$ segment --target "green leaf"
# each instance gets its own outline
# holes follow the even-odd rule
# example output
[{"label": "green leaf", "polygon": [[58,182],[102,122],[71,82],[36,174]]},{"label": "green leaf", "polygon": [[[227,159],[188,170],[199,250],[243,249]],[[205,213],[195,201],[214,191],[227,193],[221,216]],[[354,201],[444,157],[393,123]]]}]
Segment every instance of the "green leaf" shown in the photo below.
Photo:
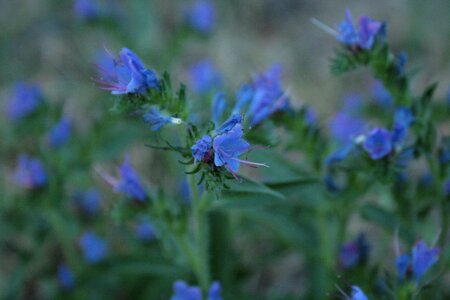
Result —
[{"label": "green leaf", "polygon": [[251,210],[244,213],[246,217],[248,217],[263,224],[273,230],[277,237],[287,244],[296,246],[301,247],[305,250],[310,246],[311,246],[314,239],[312,235],[314,231],[307,226],[303,226],[298,220],[293,220],[288,216],[276,212],[274,213],[269,211],[257,210]]},{"label": "green leaf", "polygon": [[277,203],[286,199],[282,194],[271,189],[265,185],[257,182],[245,177],[241,177],[241,181],[230,181],[228,182],[230,189],[222,191],[220,199],[216,200],[215,206],[223,208],[246,208],[259,207],[276,203]]}]

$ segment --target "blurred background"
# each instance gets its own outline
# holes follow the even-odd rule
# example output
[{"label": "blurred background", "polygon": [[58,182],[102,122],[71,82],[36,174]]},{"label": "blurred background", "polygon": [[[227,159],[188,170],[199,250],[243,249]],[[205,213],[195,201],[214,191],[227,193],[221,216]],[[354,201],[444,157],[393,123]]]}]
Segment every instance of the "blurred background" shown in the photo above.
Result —
[{"label": "blurred background", "polygon": [[[446,99],[450,82],[450,4],[448,0],[423,1],[417,0],[376,1],[222,0],[213,1],[216,7],[215,22],[209,34],[190,36],[184,30],[186,11],[193,1],[159,0],[98,0],[96,8],[92,11],[77,8],[75,1],[45,0],[24,0],[16,1],[0,0],[0,93],[2,113],[0,119],[1,183],[2,219],[0,233],[2,239],[9,239],[11,234],[27,228],[25,223],[13,230],[7,229],[8,220],[15,219],[18,223],[27,221],[27,215],[16,214],[13,203],[20,193],[13,183],[12,175],[19,152],[35,152],[42,145],[11,131],[11,125],[4,112],[16,82],[23,81],[39,84],[47,102],[57,107],[72,120],[73,127],[80,140],[90,140],[92,132],[102,131],[101,137],[94,143],[87,143],[92,150],[78,171],[71,175],[71,183],[63,189],[71,194],[77,185],[85,187],[92,185],[99,186],[104,196],[103,211],[106,220],[112,205],[111,193],[93,169],[99,165],[113,173],[124,152],[129,152],[137,171],[154,188],[165,185],[178,189],[179,184],[157,171],[162,157],[144,148],[139,138],[149,137],[147,133],[139,130],[137,122],[120,121],[108,112],[114,100],[110,94],[97,88],[94,80],[99,53],[106,50],[117,54],[123,46],[130,48],[150,67],[160,73],[167,70],[176,82],[185,82],[188,86],[188,96],[194,103],[197,96],[190,78],[191,67],[200,61],[208,59],[217,71],[224,89],[234,93],[243,82],[275,63],[283,65],[284,83],[294,106],[305,104],[313,106],[321,122],[326,123],[331,114],[339,109],[345,96],[354,92],[370,99],[373,82],[368,71],[359,71],[339,77],[332,76],[329,70],[330,59],[338,45],[336,39],[311,23],[311,17],[335,28],[344,17],[345,9],[349,8],[355,17],[362,14],[387,22],[387,38],[394,51],[408,53],[408,70],[418,70],[413,82],[414,89],[420,91],[426,84],[439,80],[437,95],[441,102]],[[304,290],[296,280],[305,276],[294,272],[302,261],[288,253],[268,273],[278,274],[276,281],[264,278],[268,274],[262,273],[246,282],[249,291],[266,281],[265,295],[275,295],[272,299],[283,299],[283,295],[277,296],[283,289],[302,295]],[[37,292],[33,288],[33,280],[10,274],[17,268],[15,255],[3,256],[0,265],[0,290],[21,291],[20,297],[51,295],[52,284],[48,283]],[[238,249],[253,248],[252,238],[244,234],[236,239]],[[37,245],[29,244],[25,256],[42,248]],[[259,264],[243,255],[242,259],[250,264]],[[81,230],[72,228],[72,235],[77,236]],[[119,227],[111,236],[120,233],[126,235]],[[168,299],[168,295],[158,297],[146,299]],[[101,227],[114,226],[105,221]],[[33,243],[25,238],[21,243]],[[53,273],[48,270],[49,282]],[[165,281],[162,286],[171,290]],[[87,145],[80,141],[80,148]],[[98,299],[105,296],[99,292]],[[120,247],[120,238],[116,242]]]}]

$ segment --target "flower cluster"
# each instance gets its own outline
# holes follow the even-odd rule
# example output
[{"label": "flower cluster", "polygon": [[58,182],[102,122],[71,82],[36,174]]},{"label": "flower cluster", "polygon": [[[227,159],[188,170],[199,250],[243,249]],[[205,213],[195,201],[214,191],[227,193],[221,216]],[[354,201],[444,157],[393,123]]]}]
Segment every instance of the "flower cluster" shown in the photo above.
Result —
[{"label": "flower cluster", "polygon": [[209,136],[205,136],[198,140],[191,148],[192,154],[196,161],[211,163],[212,157],[211,151],[213,152],[214,158],[213,162],[216,167],[224,167],[234,175],[235,177],[241,163],[252,167],[267,166],[263,164],[240,159],[239,156],[247,152],[252,148],[248,142],[243,137],[243,130],[240,121],[242,119],[233,116],[228,120],[217,130],[218,134],[213,139]]},{"label": "flower cluster", "polygon": [[30,189],[34,189],[42,187],[46,185],[48,181],[48,176],[46,171],[42,163],[39,159],[35,158],[31,158],[25,154],[19,156],[18,161],[18,165],[14,176],[17,184],[24,188]]},{"label": "flower cluster", "polygon": [[419,281],[423,276],[438,260],[440,252],[439,248],[434,247],[430,248],[422,240],[417,242],[414,246],[412,250],[412,256],[405,254],[398,255],[395,262],[399,280],[403,280],[411,273],[416,281]]},{"label": "flower cluster", "polygon": [[393,151],[396,146],[401,146],[405,139],[407,135],[408,129],[413,122],[414,118],[410,109],[406,108],[399,108],[395,114],[394,121],[394,125],[392,131],[382,128],[376,128],[371,131],[365,138],[363,143],[363,147],[367,152],[373,160],[377,160],[387,156]]},{"label": "flower cluster", "polygon": [[384,26],[383,22],[377,21],[370,18],[366,16],[360,16],[358,19],[358,28],[353,23],[353,19],[351,14],[348,9],[346,12],[346,18],[339,26],[337,38],[342,43],[351,47],[356,47],[361,48],[366,50],[370,50],[373,46],[377,37],[384,37]]},{"label": "flower cluster", "polygon": [[[173,286],[174,295],[169,300],[202,300],[202,294],[201,289],[195,286],[189,286],[186,282],[182,281],[176,281]],[[222,300],[222,297],[220,296],[221,290],[221,285],[217,282],[213,282],[209,290],[207,300]]]},{"label": "flower cluster", "polygon": [[255,126],[257,125],[270,116],[279,111],[285,111],[290,108],[289,99],[282,87],[281,80],[282,71],[280,65],[273,65],[266,71],[256,76],[251,84],[244,84],[240,89],[237,94],[238,99],[233,111],[235,113],[243,113],[243,109],[248,105],[245,115],[250,119],[250,126]]},{"label": "flower cluster", "polygon": [[123,48],[120,52],[119,58],[115,59],[112,57],[105,57],[100,61],[98,63],[99,78],[97,80],[101,88],[109,91],[113,94],[145,94],[149,89],[159,90],[159,84],[156,73],[152,70],[146,68],[139,58],[134,52],[127,48]]}]

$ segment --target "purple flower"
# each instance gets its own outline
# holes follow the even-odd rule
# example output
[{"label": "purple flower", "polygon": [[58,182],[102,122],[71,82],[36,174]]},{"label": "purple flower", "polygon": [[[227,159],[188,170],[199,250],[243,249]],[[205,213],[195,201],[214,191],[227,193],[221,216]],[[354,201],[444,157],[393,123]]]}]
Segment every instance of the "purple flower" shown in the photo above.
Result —
[{"label": "purple flower", "polygon": [[96,189],[92,188],[85,191],[76,193],[74,198],[76,207],[82,212],[87,214],[90,215],[94,215],[99,212],[101,201],[101,196],[100,192]]},{"label": "purple flower", "polygon": [[289,108],[289,99],[284,92],[281,85],[281,65],[272,65],[267,71],[257,76],[253,82],[253,97],[246,113],[250,120],[250,125],[254,126],[258,124],[262,121],[276,112],[281,110],[285,110]]},{"label": "purple flower", "polygon": [[412,252],[412,268],[415,279],[418,281],[438,260],[440,252],[439,248],[428,248],[424,241],[420,240],[422,241],[417,242],[415,246],[413,247]]},{"label": "purple flower", "polygon": [[392,96],[390,92],[383,86],[382,82],[377,80],[372,86],[372,95],[377,104],[381,105],[383,107],[390,107],[392,106],[394,101]]},{"label": "purple flower", "polygon": [[354,148],[354,144],[352,143],[347,143],[342,147],[341,147],[336,150],[330,155],[327,157],[326,161],[326,165],[329,166],[330,166],[335,163],[343,160],[349,155]]},{"label": "purple flower", "polygon": [[131,165],[130,161],[129,156],[126,156],[124,161],[119,170],[119,179],[113,177],[99,170],[100,174],[106,182],[110,184],[116,192],[122,193],[131,199],[143,202],[147,201],[147,194],[145,190],[142,185],[139,177]]},{"label": "purple flower", "polygon": [[217,92],[213,99],[212,110],[212,120],[215,124],[217,127],[222,117],[227,106],[225,95],[222,91],[218,93]]},{"label": "purple flower", "polygon": [[81,248],[83,252],[84,258],[87,263],[91,264],[99,262],[106,257],[108,251],[106,241],[101,238],[91,231],[86,231],[81,237],[79,243]]},{"label": "purple flower", "polygon": [[143,241],[150,241],[154,239],[155,237],[155,231],[153,226],[151,222],[146,218],[141,218],[137,221],[135,229],[135,233],[138,238]]},{"label": "purple flower", "polygon": [[101,86],[101,88],[112,92],[112,94],[144,94],[150,89],[159,90],[159,83],[156,74],[153,70],[147,69],[136,54],[127,48],[123,48],[120,53],[119,58],[115,59],[111,57],[107,58],[105,57],[98,61],[98,66],[99,78],[97,81]]},{"label": "purple flower", "polygon": [[152,132],[153,131],[157,131],[161,129],[164,125],[169,124],[177,124],[177,125],[182,123],[181,119],[168,116],[165,115],[160,112],[157,108],[153,107],[152,106],[148,112],[144,114],[143,118],[146,123],[150,124]]},{"label": "purple flower", "polygon": [[236,124],[232,129],[222,134],[216,136],[213,141],[214,157],[214,164],[218,167],[224,166],[236,177],[235,173],[239,168],[240,163],[255,167],[260,166],[267,166],[262,164],[239,159],[238,157],[251,149],[251,147],[248,142],[243,139],[243,132],[241,124]]},{"label": "purple flower", "polygon": [[207,93],[221,85],[221,76],[220,74],[209,60],[205,59],[195,63],[191,65],[188,71],[189,81],[189,85],[195,93],[203,94]]},{"label": "purple flower", "polygon": [[33,113],[43,102],[43,98],[42,93],[39,87],[35,85],[22,82],[15,84],[13,94],[8,103],[6,109],[8,117],[13,121],[17,121],[26,117]]},{"label": "purple flower", "polygon": [[75,284],[75,279],[73,274],[69,268],[66,264],[60,264],[58,267],[57,273],[58,281],[61,287],[65,290],[69,290],[73,288]]},{"label": "purple flower", "polygon": [[401,107],[396,110],[394,118],[394,127],[392,133],[392,140],[394,144],[399,144],[403,142],[408,132],[408,129],[413,121],[414,121],[414,117],[410,108]]},{"label": "purple flower", "polygon": [[56,148],[60,147],[66,143],[69,139],[71,134],[72,128],[70,121],[65,117],[62,117],[60,121],[51,128],[48,134],[48,141],[51,147]]},{"label": "purple flower", "polygon": [[346,45],[354,47],[359,47],[363,49],[370,50],[373,46],[374,43],[377,36],[384,36],[384,23],[379,21],[373,20],[366,16],[360,16],[358,19],[358,28],[354,27],[352,15],[349,10],[346,10],[346,18],[339,26],[337,38],[339,41]]},{"label": "purple flower", "polygon": [[195,144],[191,147],[192,154],[195,160],[198,161],[205,161],[203,162],[209,161],[211,157],[211,153],[212,139],[210,136],[206,135],[201,138],[201,139],[197,140]]},{"label": "purple flower", "polygon": [[351,139],[356,137],[364,132],[365,124],[364,120],[358,117],[353,116],[345,112],[339,112],[330,120],[329,125],[331,136],[336,139],[339,143],[344,144],[348,143]]},{"label": "purple flower", "polygon": [[194,287],[189,286],[186,282],[182,281],[176,281],[173,286],[173,289],[174,293],[170,299],[171,300],[201,300],[202,296],[200,288],[193,286]]},{"label": "purple flower", "polygon": [[359,234],[357,239],[346,244],[341,247],[339,256],[341,265],[345,268],[351,268],[357,265],[357,264],[361,264],[367,261],[370,249],[370,247],[365,238],[365,234]]},{"label": "purple flower", "polygon": [[214,5],[211,1],[205,0],[197,0],[194,4],[187,9],[185,14],[186,16],[186,20],[189,26],[194,29],[202,33],[209,33],[212,31],[216,21],[216,10]]},{"label": "purple flower", "polygon": [[42,187],[46,185],[48,181],[47,173],[41,161],[37,159],[28,157],[27,155],[21,154],[18,159],[18,164],[17,168],[15,172],[15,180],[19,186],[28,189],[34,189]]},{"label": "purple flower", "polygon": [[359,287],[354,285],[353,287],[352,285],[352,290],[351,299],[349,300],[368,300],[367,296],[364,293]]},{"label": "purple flower", "polygon": [[97,18],[101,15],[100,6],[98,2],[98,0],[75,0],[74,3],[74,12],[76,16],[77,17],[81,19],[88,20],[92,20]]},{"label": "purple flower", "polygon": [[363,143],[363,147],[368,153],[373,160],[377,160],[382,158],[388,155],[392,152],[393,147],[392,140],[392,134],[387,130],[383,128],[375,128],[369,133]]},{"label": "purple flower", "polygon": [[208,293],[208,299],[206,300],[222,300],[221,293],[221,286],[219,282],[213,282]]}]

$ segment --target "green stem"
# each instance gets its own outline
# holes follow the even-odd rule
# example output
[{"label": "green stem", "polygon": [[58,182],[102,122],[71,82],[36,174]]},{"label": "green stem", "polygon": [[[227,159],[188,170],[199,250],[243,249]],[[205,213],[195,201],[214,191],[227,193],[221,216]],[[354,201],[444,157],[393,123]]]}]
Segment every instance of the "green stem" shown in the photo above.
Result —
[{"label": "green stem", "polygon": [[316,264],[317,269],[318,281],[315,285],[316,290],[314,294],[319,295],[326,293],[326,291],[329,291],[330,286],[330,282],[329,271],[332,266],[333,257],[331,257],[331,253],[332,253],[330,245],[331,236],[328,228],[327,215],[326,210],[319,208],[316,213],[316,226],[318,237],[318,251],[317,256],[318,260]]},{"label": "green stem", "polygon": [[[201,286],[204,290],[208,289],[210,282],[209,253],[208,233],[209,231],[208,220],[201,204],[204,202],[200,197],[195,175],[189,175],[188,178],[189,186],[191,194],[192,208],[192,212],[193,234],[197,251],[198,263],[196,274]],[[206,191],[202,198],[207,196]]]}]

